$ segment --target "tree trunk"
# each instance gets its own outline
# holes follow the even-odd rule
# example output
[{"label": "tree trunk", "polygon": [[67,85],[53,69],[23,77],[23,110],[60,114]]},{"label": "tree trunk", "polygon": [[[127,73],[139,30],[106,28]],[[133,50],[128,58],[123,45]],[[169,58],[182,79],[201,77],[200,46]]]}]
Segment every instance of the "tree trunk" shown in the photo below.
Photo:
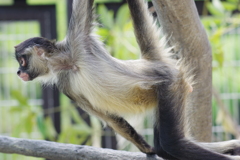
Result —
[{"label": "tree trunk", "polygon": [[174,50],[178,55],[186,60],[188,67],[192,69],[191,74],[195,75],[194,80],[195,84],[193,87],[193,91],[187,100],[189,100],[188,104],[186,108],[188,112],[186,116],[188,120],[190,127],[189,134],[197,140],[200,141],[211,141],[211,118],[212,120],[211,111],[211,99],[212,95],[211,91],[212,87],[212,63],[211,48],[205,31],[202,25],[195,5],[194,0],[152,0],[157,13],[160,24],[164,33],[166,33],[169,45],[174,46]]}]

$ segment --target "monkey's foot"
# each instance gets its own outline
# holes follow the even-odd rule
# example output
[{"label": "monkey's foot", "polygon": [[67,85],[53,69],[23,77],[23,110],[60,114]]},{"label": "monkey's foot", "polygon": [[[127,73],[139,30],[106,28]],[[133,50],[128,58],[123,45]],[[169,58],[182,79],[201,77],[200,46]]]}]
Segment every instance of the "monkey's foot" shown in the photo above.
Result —
[{"label": "monkey's foot", "polygon": [[240,156],[240,141],[238,140],[232,140],[232,144],[230,148],[228,148],[230,149],[226,151],[225,154],[235,155],[239,155],[235,157],[240,157],[239,154]]},{"label": "monkey's foot", "polygon": [[146,153],[144,154],[151,155],[156,154],[154,148],[150,146],[146,146],[146,148],[142,149],[141,152]]}]

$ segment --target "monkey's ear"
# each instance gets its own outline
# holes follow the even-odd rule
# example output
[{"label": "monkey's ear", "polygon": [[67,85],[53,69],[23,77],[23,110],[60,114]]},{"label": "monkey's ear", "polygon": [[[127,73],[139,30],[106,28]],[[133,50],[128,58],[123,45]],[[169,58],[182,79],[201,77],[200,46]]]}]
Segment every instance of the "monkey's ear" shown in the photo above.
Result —
[{"label": "monkey's ear", "polygon": [[45,52],[44,49],[38,46],[34,46],[35,53],[38,53],[36,54],[40,56],[44,55]]}]

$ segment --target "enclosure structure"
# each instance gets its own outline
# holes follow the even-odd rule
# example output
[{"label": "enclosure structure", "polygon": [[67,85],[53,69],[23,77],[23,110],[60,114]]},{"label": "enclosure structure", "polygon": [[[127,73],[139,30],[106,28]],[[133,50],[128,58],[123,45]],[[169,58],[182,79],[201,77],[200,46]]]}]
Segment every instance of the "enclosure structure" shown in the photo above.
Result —
[{"label": "enclosure structure", "polygon": [[[1,52],[0,57],[1,64],[0,75],[0,84],[1,89],[0,96],[0,114],[1,118],[0,122],[1,124],[0,130],[1,134],[6,134],[13,133],[14,127],[17,132],[16,125],[21,125],[20,116],[22,115],[17,115],[13,117],[9,117],[9,111],[8,107],[16,106],[21,105],[21,96],[29,98],[29,105],[41,106],[45,109],[53,108],[59,106],[59,94],[57,90],[53,88],[47,87],[42,88],[39,84],[33,83],[29,85],[22,84],[16,77],[16,72],[17,64],[13,60],[13,56],[14,50],[13,46],[28,38],[36,36],[41,36],[53,39],[57,38],[56,27],[56,10],[55,5],[39,6],[28,6],[25,0],[15,0],[13,5],[0,7],[0,28],[1,32],[0,39]],[[60,133],[60,115],[59,111],[54,113],[50,113],[53,120],[56,131]],[[15,133],[23,137],[24,137],[26,133]],[[35,133],[31,133],[32,137],[38,138],[38,135],[35,135]],[[0,155],[0,159],[7,159],[4,155]],[[32,119],[26,116],[26,122]],[[50,114],[46,112],[44,116]],[[32,110],[29,108],[21,108],[26,109]],[[41,96],[39,93],[42,91]]]}]

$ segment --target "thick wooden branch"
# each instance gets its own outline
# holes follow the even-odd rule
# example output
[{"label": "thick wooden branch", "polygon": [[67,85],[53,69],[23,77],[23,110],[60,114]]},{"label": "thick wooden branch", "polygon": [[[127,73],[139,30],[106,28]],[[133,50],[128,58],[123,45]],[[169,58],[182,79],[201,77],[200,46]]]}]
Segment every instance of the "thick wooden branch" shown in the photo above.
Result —
[{"label": "thick wooden branch", "polygon": [[0,152],[3,153],[14,154],[18,154],[35,157],[40,157],[49,159],[54,160],[115,160],[119,159],[124,160],[164,160],[154,155],[148,156],[146,154],[139,152],[134,152],[120,151],[109,149],[105,149],[87,146],[68,144],[59,143],[40,140],[32,140],[0,136]]},{"label": "thick wooden branch", "polygon": [[212,85],[212,63],[211,48],[205,31],[202,25],[195,5],[194,0],[153,0],[153,3],[158,16],[159,21],[163,31],[167,36],[170,46],[174,46],[175,52],[179,54],[180,57],[184,57],[190,69],[192,69],[192,73],[195,77],[194,80],[196,84],[193,87],[193,92],[189,98],[190,102],[187,106],[187,111],[191,111],[187,115],[188,120],[191,124],[190,130],[190,134],[196,139],[200,141],[211,141],[211,103],[212,91],[211,93]]}]

